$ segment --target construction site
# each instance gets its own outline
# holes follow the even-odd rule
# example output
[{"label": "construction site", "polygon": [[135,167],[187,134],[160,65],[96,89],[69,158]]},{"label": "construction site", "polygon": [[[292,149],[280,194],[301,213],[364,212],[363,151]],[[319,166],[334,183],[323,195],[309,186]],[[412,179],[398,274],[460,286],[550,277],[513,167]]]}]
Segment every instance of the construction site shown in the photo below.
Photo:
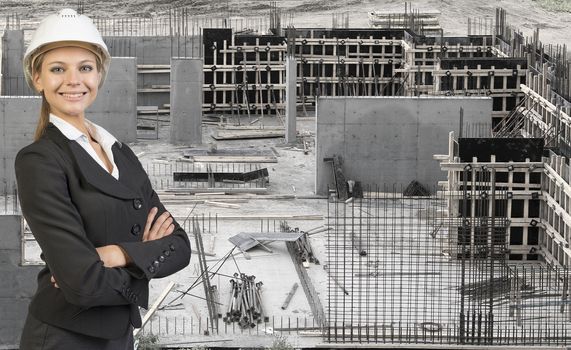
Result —
[{"label": "construction site", "polygon": [[[399,10],[378,9],[357,14],[368,23],[356,26],[346,11],[327,13],[327,26],[302,26],[277,2],[264,2],[263,16],[194,16],[191,6],[176,4],[158,16],[92,16],[86,3],[74,2],[73,7],[94,19],[112,55],[108,77],[87,117],[133,148],[164,205],[188,234],[192,249],[191,265],[174,275],[150,281],[149,310],[141,309],[144,325],[134,333],[140,348],[341,348],[564,349],[571,345],[571,80],[571,67],[566,43],[542,43],[538,27],[528,36],[509,23],[510,13],[503,8],[493,8],[484,19],[468,17],[464,35],[447,35],[439,8],[416,8],[409,3],[399,4]],[[32,142],[42,99],[26,85],[21,63],[33,27],[17,15],[0,9],[5,26],[1,29],[0,136],[0,279],[0,349],[16,349],[42,262],[41,251],[20,210],[13,164],[18,150]]]}]

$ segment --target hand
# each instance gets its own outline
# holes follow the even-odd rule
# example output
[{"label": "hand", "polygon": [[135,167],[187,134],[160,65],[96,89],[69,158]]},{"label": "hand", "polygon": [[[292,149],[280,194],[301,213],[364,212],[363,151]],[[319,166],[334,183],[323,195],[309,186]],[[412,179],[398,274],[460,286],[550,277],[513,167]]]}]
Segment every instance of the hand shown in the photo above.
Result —
[{"label": "hand", "polygon": [[153,225],[153,221],[158,211],[157,207],[153,207],[149,212],[143,235],[143,241],[150,241],[158,239],[171,234],[174,230],[173,218],[171,217],[170,213],[166,211],[157,218]]},{"label": "hand", "polygon": [[103,261],[105,267],[111,268],[116,267],[125,267],[132,261],[128,255],[120,246],[116,245],[106,245],[108,246],[97,247],[96,250],[99,256],[101,261]]},{"label": "hand", "polygon": [[54,276],[52,275],[50,280],[54,287],[59,289],[59,287],[56,281],[55,280]]}]

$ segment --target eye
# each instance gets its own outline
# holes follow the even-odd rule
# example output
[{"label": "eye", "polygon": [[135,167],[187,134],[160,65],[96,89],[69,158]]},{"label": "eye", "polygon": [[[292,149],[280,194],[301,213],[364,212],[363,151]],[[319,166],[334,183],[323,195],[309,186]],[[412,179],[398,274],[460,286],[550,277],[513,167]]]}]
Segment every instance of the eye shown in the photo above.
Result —
[{"label": "eye", "polygon": [[91,65],[84,65],[80,67],[80,71],[85,72],[89,72],[93,71],[93,66]]},{"label": "eye", "polygon": [[60,73],[64,71],[62,67],[57,66],[53,66],[55,67],[50,68],[50,72],[55,73]]}]

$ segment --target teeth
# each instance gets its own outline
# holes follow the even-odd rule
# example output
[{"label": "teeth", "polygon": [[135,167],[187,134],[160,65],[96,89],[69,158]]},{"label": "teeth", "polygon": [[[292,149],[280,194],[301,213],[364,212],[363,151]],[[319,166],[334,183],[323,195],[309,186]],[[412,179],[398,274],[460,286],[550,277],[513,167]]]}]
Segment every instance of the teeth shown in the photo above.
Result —
[{"label": "teeth", "polygon": [[77,98],[83,96],[83,93],[70,94],[64,93],[62,95],[67,98]]}]

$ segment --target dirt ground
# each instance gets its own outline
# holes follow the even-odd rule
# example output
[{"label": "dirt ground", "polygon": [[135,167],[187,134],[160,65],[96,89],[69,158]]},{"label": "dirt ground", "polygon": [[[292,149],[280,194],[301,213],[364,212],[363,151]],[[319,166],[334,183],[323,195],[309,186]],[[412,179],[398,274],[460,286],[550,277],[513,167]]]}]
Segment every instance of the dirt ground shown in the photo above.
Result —
[{"label": "dirt ground", "polygon": [[[413,9],[424,10],[437,10],[441,12],[440,21],[446,35],[466,35],[467,29],[468,17],[490,23],[495,17],[495,7],[503,7],[508,13],[507,21],[527,35],[531,35],[535,28],[540,28],[540,39],[546,44],[569,44],[571,35],[571,13],[557,13],[544,10],[535,0],[484,0],[480,1],[464,0],[419,0],[408,3]],[[269,13],[270,1],[264,0],[245,1],[235,0],[221,0],[217,1],[203,0],[129,0],[125,1],[107,0],[83,1],[84,10],[87,15],[102,17],[126,17],[130,16],[153,17],[168,16],[168,8],[185,6],[191,16],[239,17],[244,16],[265,16]],[[292,24],[298,27],[331,27],[333,14],[347,13],[351,27],[368,27],[367,13],[376,10],[404,11],[404,2],[400,0],[332,0],[326,1],[304,0],[281,0],[276,3],[284,14],[285,25]],[[17,14],[25,28],[33,28],[35,23],[46,15],[66,6],[76,8],[78,1],[46,0],[2,0],[0,4],[0,28],[4,28],[7,15]]]}]

